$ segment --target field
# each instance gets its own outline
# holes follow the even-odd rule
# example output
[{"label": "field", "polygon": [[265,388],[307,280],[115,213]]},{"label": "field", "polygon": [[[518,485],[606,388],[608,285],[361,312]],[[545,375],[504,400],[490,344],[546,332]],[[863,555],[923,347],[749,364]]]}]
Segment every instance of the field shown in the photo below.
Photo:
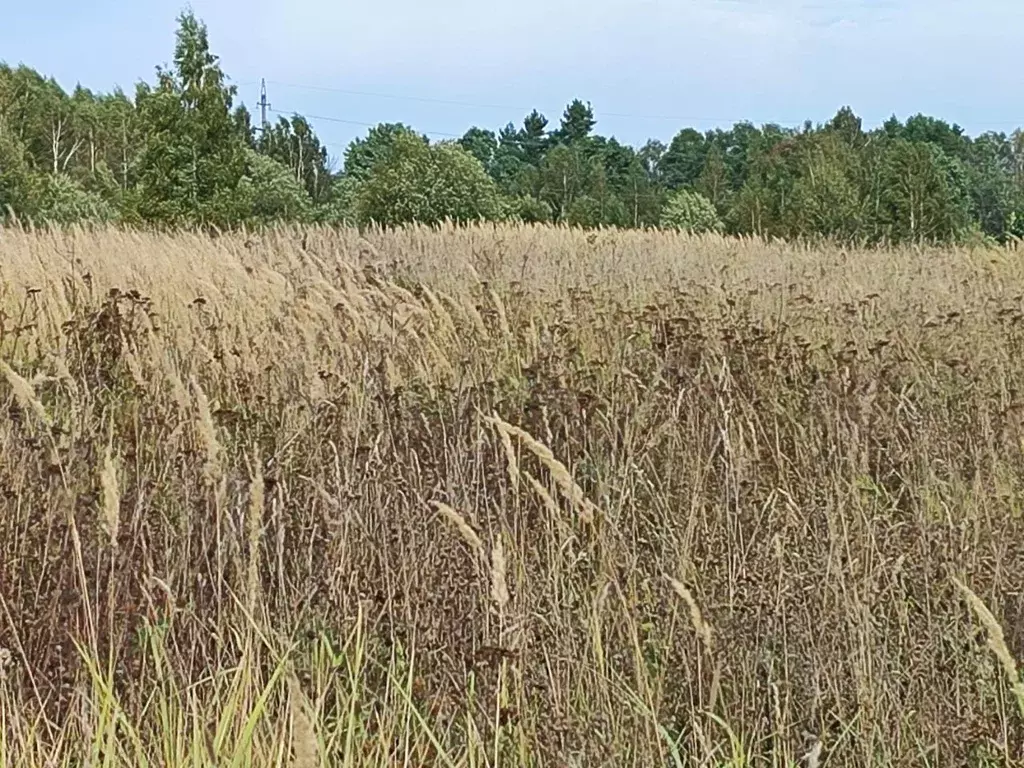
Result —
[{"label": "field", "polygon": [[1010,766],[1024,763],[1024,690],[1013,664],[1024,652],[1024,268],[1018,250],[847,250],[653,233],[492,227],[367,233],[312,230],[212,237],[91,231],[0,233],[0,507],[0,766],[445,766],[449,768],[674,766]]}]

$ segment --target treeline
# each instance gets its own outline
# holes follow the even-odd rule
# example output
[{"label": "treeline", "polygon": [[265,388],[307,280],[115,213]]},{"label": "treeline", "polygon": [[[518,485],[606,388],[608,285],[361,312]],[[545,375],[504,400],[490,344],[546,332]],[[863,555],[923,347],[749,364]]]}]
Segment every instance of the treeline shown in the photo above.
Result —
[{"label": "treeline", "polygon": [[133,225],[234,227],[287,221],[350,224],[494,220],[565,223],[574,226],[669,227],[792,238],[818,236],[858,242],[948,242],[983,236],[999,241],[1024,236],[1024,133],[988,133],[971,138],[958,126],[922,114],[867,130],[850,108],[841,109],[826,125],[805,124],[798,129],[745,123],[702,133],[687,127],[667,145],[653,139],[638,149],[596,133],[592,106],[577,100],[568,105],[556,126],[536,111],[496,132],[474,126],[458,141],[433,142],[403,124],[381,124],[347,147],[341,169],[333,169],[327,150],[303,117],[283,118],[265,130],[255,125],[211,52],[205,26],[189,12],[179,17],[173,67],[157,70],[156,84],[139,83],[133,93],[96,94],[79,86],[71,94],[30,68],[0,65],[0,209],[4,216],[37,222],[110,221]]}]

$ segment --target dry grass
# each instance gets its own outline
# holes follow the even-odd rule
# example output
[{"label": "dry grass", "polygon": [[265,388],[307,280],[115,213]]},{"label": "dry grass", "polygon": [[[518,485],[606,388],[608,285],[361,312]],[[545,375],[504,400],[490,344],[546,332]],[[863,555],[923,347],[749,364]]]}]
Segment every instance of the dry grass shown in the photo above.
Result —
[{"label": "dry grass", "polygon": [[1024,704],[1015,660],[1024,657],[1024,266],[1017,251],[843,251],[670,235],[490,228],[384,233],[278,232],[255,237],[0,231],[0,401],[9,416],[0,427],[0,760],[3,766],[590,766],[995,766],[1024,762]]}]

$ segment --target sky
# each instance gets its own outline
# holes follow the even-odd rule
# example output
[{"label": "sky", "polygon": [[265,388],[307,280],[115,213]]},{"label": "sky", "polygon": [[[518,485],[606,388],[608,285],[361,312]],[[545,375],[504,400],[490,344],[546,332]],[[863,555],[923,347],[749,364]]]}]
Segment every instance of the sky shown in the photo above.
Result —
[{"label": "sky", "polygon": [[[255,115],[261,77],[266,79],[272,119],[295,112],[306,114],[334,156],[341,156],[347,143],[378,122],[402,121],[437,138],[460,135],[472,125],[496,129],[538,107],[554,125],[573,97],[593,103],[598,132],[638,146],[653,137],[666,142],[684,126],[705,130],[742,120],[797,126],[807,119],[821,124],[847,104],[872,128],[893,114],[903,119],[920,111],[958,123],[970,133],[1011,130],[1024,123],[1020,105],[1024,83],[1016,43],[1024,24],[1024,2],[1011,0],[509,0],[491,4],[476,0],[287,0],[192,0],[190,7],[208,26],[212,51]],[[186,7],[183,0],[51,0],[45,3],[9,3],[0,16],[0,61],[28,64],[70,89],[79,83],[98,92],[120,87],[131,93],[138,80],[155,81],[155,65],[171,63],[177,15]]]}]

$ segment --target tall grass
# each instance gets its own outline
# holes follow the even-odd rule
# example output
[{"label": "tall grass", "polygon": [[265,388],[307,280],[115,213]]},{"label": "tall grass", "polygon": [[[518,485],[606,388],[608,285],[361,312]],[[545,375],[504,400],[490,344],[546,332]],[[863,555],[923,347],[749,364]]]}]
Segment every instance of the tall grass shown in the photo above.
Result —
[{"label": "tall grass", "polygon": [[1015,249],[856,251],[654,233],[485,227],[364,233],[310,230],[216,237],[89,231],[0,233],[0,538],[0,766],[644,766],[899,766],[1020,765],[1024,759],[1024,703],[1016,662],[1024,653],[1024,265]]}]

